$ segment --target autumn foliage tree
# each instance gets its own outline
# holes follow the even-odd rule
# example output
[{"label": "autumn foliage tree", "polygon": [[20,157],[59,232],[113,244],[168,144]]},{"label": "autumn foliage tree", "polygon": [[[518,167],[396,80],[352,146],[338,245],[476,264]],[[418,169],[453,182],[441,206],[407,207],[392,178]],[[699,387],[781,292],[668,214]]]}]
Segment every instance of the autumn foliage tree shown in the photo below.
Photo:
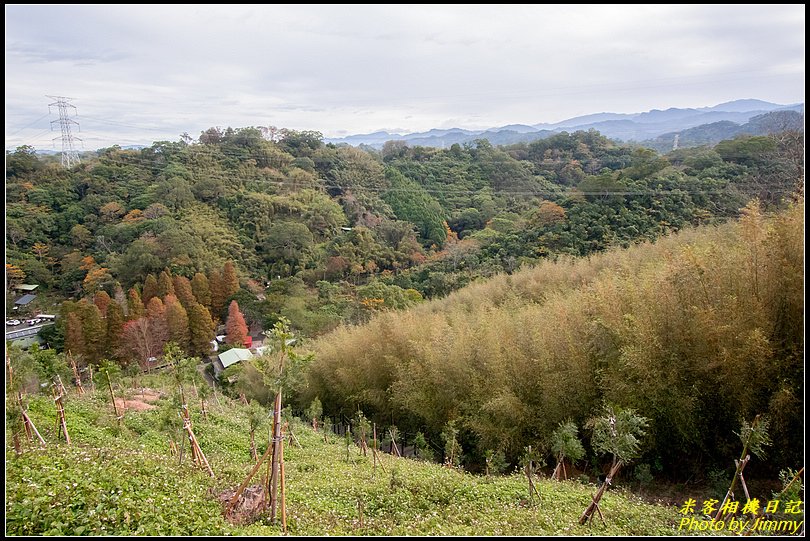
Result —
[{"label": "autumn foliage tree", "polygon": [[158,346],[158,351],[162,352],[164,344],[169,340],[169,331],[166,319],[166,308],[159,297],[154,297],[147,303],[146,316],[149,321],[149,328],[152,335],[153,339]]},{"label": "autumn foliage tree", "polygon": [[111,299],[109,295],[106,291],[100,290],[95,293],[93,298],[93,302],[98,308],[102,316],[105,317],[110,303]]},{"label": "autumn foliage tree", "polygon": [[207,309],[199,303],[194,303],[188,311],[190,342],[190,347],[192,354],[203,357],[209,353],[211,349],[210,343],[214,336],[214,330],[215,326]]},{"label": "autumn foliage tree", "polygon": [[157,280],[154,275],[150,273],[147,276],[144,282],[141,297],[142,301],[144,304],[148,303],[150,299],[158,294],[158,284]]},{"label": "autumn foliage tree", "polygon": [[175,292],[172,278],[167,270],[165,270],[160,273],[158,280],[157,296],[162,298],[169,294],[174,294]]},{"label": "autumn foliage tree", "polygon": [[226,342],[237,347],[243,347],[246,341],[248,334],[248,329],[244,318],[239,309],[237,301],[233,300],[230,304],[228,312],[228,316],[226,324]]},{"label": "autumn foliage tree", "polygon": [[224,265],[222,275],[222,283],[225,293],[226,299],[238,292],[240,287],[238,278],[234,264],[230,261],[227,261]]},{"label": "autumn foliage tree", "polygon": [[85,346],[81,320],[79,316],[76,312],[72,312],[67,315],[65,342],[65,349],[75,355],[83,355],[85,352]]},{"label": "autumn foliage tree", "polygon": [[107,329],[101,315],[100,309],[95,305],[83,301],[79,303],[80,309],[80,314],[85,347],[85,354],[88,362],[97,363],[103,358],[106,347],[106,341]]},{"label": "autumn foliage tree", "polygon": [[209,278],[210,289],[211,289],[212,316],[219,318],[223,310],[228,299],[239,291],[239,282],[234,265],[231,261],[225,263],[222,272],[212,272]]},{"label": "autumn foliage tree", "polygon": [[189,325],[187,312],[179,300],[173,295],[166,295],[165,316],[168,329],[168,334],[169,340],[174,342],[185,351],[189,347]]},{"label": "autumn foliage tree", "polygon": [[125,321],[125,317],[121,305],[116,302],[111,302],[107,308],[106,321],[106,339],[105,348],[108,353],[113,356],[117,356],[120,341],[120,337]]},{"label": "autumn foliage tree", "polygon": [[222,272],[216,269],[213,269],[208,272],[207,278],[209,286],[210,296],[210,304],[208,307],[212,316],[216,317],[216,314],[222,309],[227,298],[224,292],[224,288],[222,284]]},{"label": "autumn foliage tree", "polygon": [[162,345],[156,335],[152,332],[151,328],[150,319],[146,317],[142,317],[137,319],[128,321],[124,326],[120,336],[119,355],[124,359],[136,362],[144,369],[148,368],[149,364],[148,360],[152,357],[156,357],[162,352]]},{"label": "autumn foliage tree", "polygon": [[174,294],[185,309],[188,309],[196,300],[192,288],[191,282],[184,276],[173,276]]},{"label": "autumn foliage tree", "polygon": [[140,295],[137,289],[131,288],[128,293],[127,300],[128,311],[127,315],[128,319],[137,319],[143,316],[145,312],[145,308]]},{"label": "autumn foliage tree", "polygon": [[191,285],[192,291],[197,302],[210,310],[211,306],[211,296],[208,278],[203,273],[197,272],[191,280]]}]

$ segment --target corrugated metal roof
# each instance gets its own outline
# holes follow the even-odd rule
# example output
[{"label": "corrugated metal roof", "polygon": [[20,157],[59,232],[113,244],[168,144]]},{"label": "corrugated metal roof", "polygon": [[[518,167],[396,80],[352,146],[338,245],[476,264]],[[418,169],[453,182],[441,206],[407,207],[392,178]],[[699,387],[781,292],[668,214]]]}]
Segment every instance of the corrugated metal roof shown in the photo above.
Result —
[{"label": "corrugated metal roof", "polygon": [[33,301],[36,297],[36,295],[31,294],[27,294],[16,300],[14,304],[22,306],[22,305],[26,305]]},{"label": "corrugated metal roof", "polygon": [[253,358],[253,354],[248,349],[238,348],[233,348],[218,355],[224,369],[225,368],[240,361],[247,360]]}]

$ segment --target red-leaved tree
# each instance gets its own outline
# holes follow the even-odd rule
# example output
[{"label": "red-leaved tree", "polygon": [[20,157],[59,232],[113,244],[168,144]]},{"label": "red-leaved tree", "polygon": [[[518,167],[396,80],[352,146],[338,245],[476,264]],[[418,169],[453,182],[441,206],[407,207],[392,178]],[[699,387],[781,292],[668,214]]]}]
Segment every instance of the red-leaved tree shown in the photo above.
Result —
[{"label": "red-leaved tree", "polygon": [[248,329],[244,318],[239,309],[237,301],[233,300],[230,304],[228,312],[228,316],[226,324],[226,342],[237,347],[244,347],[246,339],[248,335]]}]

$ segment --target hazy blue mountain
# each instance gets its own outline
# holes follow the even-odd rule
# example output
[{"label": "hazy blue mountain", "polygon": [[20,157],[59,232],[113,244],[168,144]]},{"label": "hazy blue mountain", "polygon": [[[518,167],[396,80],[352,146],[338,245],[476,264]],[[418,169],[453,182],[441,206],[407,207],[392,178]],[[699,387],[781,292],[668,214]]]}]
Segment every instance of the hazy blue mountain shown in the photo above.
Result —
[{"label": "hazy blue mountain", "polygon": [[638,114],[611,113],[603,112],[599,113],[591,114],[570,118],[559,122],[550,124],[546,123],[534,124],[533,126],[537,128],[544,129],[566,128],[612,120],[618,120],[631,119]]},{"label": "hazy blue mountain", "polygon": [[490,129],[489,132],[493,132],[508,131],[520,133],[531,133],[539,131],[537,127],[521,124],[511,124],[509,125]]},{"label": "hazy blue mountain", "polygon": [[685,148],[706,145],[710,146],[718,143],[723,140],[731,139],[740,135],[766,135],[787,130],[802,130],[804,121],[803,114],[792,110],[774,110],[770,112],[755,116],[745,123],[739,124],[727,120],[705,124],[680,131],[661,135],[652,140],[642,141],[643,145],[661,152],[667,152],[673,149],[676,134],[678,137],[678,148]]},{"label": "hazy blue mountain", "polygon": [[[667,147],[663,141],[657,142],[661,136],[671,144],[674,134],[701,127],[696,132],[682,133],[681,139],[687,141],[695,140],[695,144],[710,144],[719,134],[737,132],[731,124],[738,127],[744,125],[754,118],[771,112],[788,111],[803,113],[804,103],[782,105],[755,99],[741,99],[709,107],[695,108],[673,108],[635,113],[618,113],[602,112],[570,118],[556,123],[514,124],[482,130],[468,130],[460,128],[442,129],[432,129],[428,131],[401,135],[383,132],[329,139],[325,141],[334,143],[365,144],[379,149],[387,140],[403,140],[412,146],[448,147],[454,144],[469,143],[477,139],[487,139],[494,145],[533,141],[556,133],[595,129],[605,136],[623,141],[654,141],[657,147]],[[762,131],[757,128],[750,128],[757,132]]]},{"label": "hazy blue mountain", "polygon": [[710,107],[702,108],[699,110],[716,111],[739,112],[753,111],[755,110],[768,111],[783,108],[784,106],[756,99],[742,99],[723,103]]}]

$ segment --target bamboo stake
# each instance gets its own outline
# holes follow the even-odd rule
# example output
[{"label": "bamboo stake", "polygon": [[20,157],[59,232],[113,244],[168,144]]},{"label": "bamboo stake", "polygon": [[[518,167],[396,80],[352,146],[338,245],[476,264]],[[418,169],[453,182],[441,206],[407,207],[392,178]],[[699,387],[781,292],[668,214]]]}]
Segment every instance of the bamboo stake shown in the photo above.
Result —
[{"label": "bamboo stake", "polygon": [[60,395],[65,396],[67,395],[67,392],[62,382],[61,378],[57,373],[55,384],[57,385],[57,389]]},{"label": "bamboo stake", "polygon": [[46,442],[41,435],[28,415],[26,409],[22,400],[22,394],[18,392],[18,400],[21,412],[23,419],[24,426],[27,436],[29,440],[33,439],[33,434],[35,434],[41,445],[44,447],[46,446]]},{"label": "bamboo stake", "polygon": [[601,510],[599,510],[598,504],[607,488],[611,483],[612,479],[618,471],[622,464],[620,460],[614,463],[603,484],[592,499],[592,501],[579,520],[579,525],[584,525],[586,521],[592,517],[594,511],[598,511],[601,517]]},{"label": "bamboo stake", "polygon": [[[742,485],[744,493],[746,497],[746,501],[750,501],[750,496],[743,475],[743,471],[747,463],[750,459],[750,455],[747,455],[744,464],[739,468],[740,470],[739,475],[740,481]],[[735,465],[740,465],[736,463],[739,462],[735,460]]]},{"label": "bamboo stake", "polygon": [[115,398],[112,385],[111,384],[111,380],[108,371],[104,370],[108,381],[108,385],[115,414],[116,420],[120,428],[120,423],[122,416],[118,411],[117,404],[116,406]]},{"label": "bamboo stake", "polygon": [[[533,461],[530,457],[524,470],[526,474],[528,480],[529,492],[529,502],[533,504],[533,500],[535,493],[539,502],[540,496],[539,492],[533,482],[532,476],[534,472],[533,469]],[[531,446],[529,446],[528,449],[529,454],[531,455]]]},{"label": "bamboo stake", "polygon": [[66,420],[63,402],[62,401],[63,395],[57,391],[57,389],[54,385],[53,391],[54,397],[54,401],[57,407],[58,421],[57,421],[60,428],[61,432],[65,437],[66,442],[69,446],[71,443],[66,423]]},{"label": "bamboo stake", "polygon": [[70,351],[68,351],[68,355],[76,383],[78,390],[79,394],[81,395],[85,394],[75,360]]},{"label": "bamboo stake", "polygon": [[281,502],[281,510],[282,530],[285,535],[287,533],[286,512],[286,494],[285,475],[284,452],[283,438],[280,444],[280,468]]},{"label": "bamboo stake", "polygon": [[[179,451],[179,455],[178,466],[181,466],[182,464],[183,459],[185,451],[184,449],[185,447],[185,438],[182,437],[182,427],[178,436],[181,445]],[[178,412],[178,415],[181,419],[182,422],[182,417]]]},{"label": "bamboo stake", "polygon": [[[715,521],[719,519],[722,514],[722,510],[729,498],[733,496],[733,491],[736,485],[737,479],[745,465],[750,457],[747,452],[750,440],[750,434],[744,443],[743,449],[739,461],[735,461],[737,467],[730,486],[724,498],[713,519]],[[755,430],[760,420],[761,415],[757,415],[754,419],[751,426],[751,433]]]},{"label": "bamboo stake", "polygon": [[258,460],[257,449],[256,449],[254,433],[255,433],[255,430],[251,430],[250,433],[250,445],[251,457],[254,461]]},{"label": "bamboo stake", "polygon": [[394,451],[398,457],[401,457],[401,455],[397,445],[395,439],[393,432],[389,428],[389,433],[391,437],[392,441],[392,446]]},{"label": "bamboo stake", "polygon": [[12,437],[13,446],[16,456],[20,456],[22,452],[18,432],[14,431],[16,432],[13,432]]},{"label": "bamboo stake", "polygon": [[302,448],[302,446],[296,435],[294,433],[290,427],[289,429],[288,423],[285,423],[285,429],[288,429],[289,431],[291,442],[294,442],[297,446],[298,448]]},{"label": "bamboo stake", "polygon": [[235,505],[239,497],[258,470],[271,453],[273,449],[273,446],[268,446],[268,448],[259,460],[254,466],[246,478],[240,485],[235,493],[231,498],[226,509],[226,515],[230,513]]},{"label": "bamboo stake", "polygon": [[27,433],[29,431],[35,434],[38,440],[44,448],[47,444],[27,414],[24,410],[22,414]]},{"label": "bamboo stake", "polygon": [[273,451],[271,462],[270,487],[271,522],[275,520],[276,514],[278,486],[279,466],[280,450],[281,436],[280,432],[281,428],[281,389],[279,389],[276,396],[274,406],[273,431],[272,445]]},{"label": "bamboo stake", "polygon": [[184,429],[186,430],[193,452],[195,456],[195,460],[200,466],[204,466],[211,477],[214,479],[215,475],[199,445],[191,427],[190,419],[184,419]]},{"label": "bamboo stake", "polygon": [[377,445],[376,422],[373,425],[373,445],[372,449],[373,463],[373,474],[376,473],[377,456],[376,453]]},{"label": "bamboo stake", "polygon": [[213,384],[213,393],[218,406],[221,406],[221,401],[220,403],[219,397],[217,391],[216,381],[214,379]]},{"label": "bamboo stake", "polygon": [[[182,413],[181,418],[184,424],[184,429],[186,429],[186,424],[190,428],[192,424],[189,410],[187,404],[183,403],[182,406]],[[190,446],[192,457],[194,461],[198,466],[202,466],[201,460],[197,452],[197,448],[193,444],[190,438]]]}]

